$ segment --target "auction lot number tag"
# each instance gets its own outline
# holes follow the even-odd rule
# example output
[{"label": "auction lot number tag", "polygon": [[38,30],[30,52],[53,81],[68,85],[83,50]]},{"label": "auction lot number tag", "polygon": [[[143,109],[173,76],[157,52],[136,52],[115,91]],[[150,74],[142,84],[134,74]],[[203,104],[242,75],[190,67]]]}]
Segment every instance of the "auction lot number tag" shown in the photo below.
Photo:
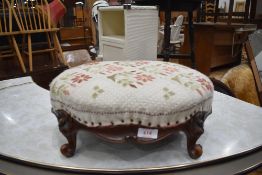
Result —
[{"label": "auction lot number tag", "polygon": [[137,136],[141,138],[148,138],[157,139],[158,135],[158,129],[152,129],[144,128],[140,128],[139,127]]}]

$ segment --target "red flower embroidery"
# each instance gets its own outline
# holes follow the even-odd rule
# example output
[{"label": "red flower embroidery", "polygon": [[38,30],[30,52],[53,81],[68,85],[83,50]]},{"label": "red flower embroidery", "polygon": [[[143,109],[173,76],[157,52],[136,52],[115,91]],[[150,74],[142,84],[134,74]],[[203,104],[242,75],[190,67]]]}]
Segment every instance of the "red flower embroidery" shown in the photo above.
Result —
[{"label": "red flower embroidery", "polygon": [[63,94],[67,96],[71,95],[70,94],[68,90],[63,90]]},{"label": "red flower embroidery", "polygon": [[89,65],[95,65],[100,63],[97,61],[91,61],[87,63],[84,64]]},{"label": "red flower embroidery", "polygon": [[143,82],[151,81],[156,78],[152,77],[154,76],[142,74],[137,74],[139,75],[135,75],[137,76],[133,78],[137,78],[135,79],[139,80]]},{"label": "red flower embroidery", "polygon": [[213,87],[210,82],[209,83],[206,79],[202,78],[197,79],[198,82],[200,82],[202,87],[205,87],[203,88],[210,91],[214,88]]},{"label": "red flower embroidery", "polygon": [[123,67],[112,65],[108,65],[106,68],[106,72],[111,73],[116,71],[120,71],[123,70]]},{"label": "red flower embroidery", "polygon": [[166,73],[172,73],[177,71],[177,69],[173,67],[165,67],[164,70]]},{"label": "red flower embroidery", "polygon": [[89,75],[83,74],[79,73],[81,74],[77,74],[74,78],[71,79],[72,83],[81,83],[82,81],[86,81],[90,79],[91,77]]},{"label": "red flower embroidery", "polygon": [[136,66],[138,66],[148,64],[150,63],[147,61],[137,61],[135,62]]}]

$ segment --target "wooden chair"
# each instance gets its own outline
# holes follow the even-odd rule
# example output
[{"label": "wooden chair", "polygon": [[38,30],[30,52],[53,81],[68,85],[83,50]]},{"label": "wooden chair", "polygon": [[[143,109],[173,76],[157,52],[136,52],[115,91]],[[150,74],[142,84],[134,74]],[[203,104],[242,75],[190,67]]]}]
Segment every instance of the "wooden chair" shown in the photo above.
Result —
[{"label": "wooden chair", "polygon": [[14,1],[5,0],[1,0],[0,5],[0,37],[6,37],[9,42],[11,48],[15,54],[12,54],[12,52],[4,50],[5,51],[1,50],[0,53],[0,58],[4,58],[12,56],[16,56],[17,57],[23,73],[27,72],[26,71],[25,65],[18,46],[15,36],[19,34],[22,30],[22,27],[19,21],[15,11],[14,8],[15,6]]},{"label": "wooden chair", "polygon": [[[57,59],[59,57],[60,62],[66,65],[61,47],[56,33],[60,30],[52,22],[56,18],[51,14],[58,14],[56,13],[52,13],[51,7],[55,7],[57,11],[58,10],[57,6],[53,6],[53,4],[48,4],[47,0],[26,1],[22,0],[10,0],[12,1],[5,0],[1,0],[1,10],[3,18],[1,22],[0,30],[0,36],[7,36],[10,38],[10,42],[15,51],[22,69],[25,74],[26,70],[17,42],[16,43],[15,35],[22,35],[24,39],[23,38],[22,51],[28,56],[29,64],[29,70],[33,72],[33,60],[32,55],[35,53],[39,53],[50,52],[51,57],[54,59],[54,52]],[[38,34],[45,34],[47,39],[48,49],[32,50],[32,35],[36,35]],[[15,21],[16,29],[13,28],[13,21]],[[54,0],[54,2],[60,2],[60,8],[62,3],[58,0]],[[27,38],[27,44],[26,46],[25,42]],[[63,5],[64,11],[65,13],[65,9]],[[25,50],[27,46],[27,51]]]},{"label": "wooden chair", "polygon": [[262,63],[262,46],[261,48],[262,40],[262,30],[258,30],[253,34],[249,35],[249,38],[245,45],[246,50],[254,77],[256,83],[256,87],[260,103],[260,106],[262,106]]},{"label": "wooden chair", "polygon": [[[29,65],[29,70],[33,72],[33,60],[32,55],[37,53],[41,53],[50,52],[50,55],[55,62],[54,53],[57,59],[58,58],[61,63],[66,64],[57,34],[59,30],[53,22],[52,24],[52,10],[58,10],[56,9],[51,9],[52,5],[48,4],[47,0],[25,1],[25,3],[21,0],[13,0],[16,4],[15,12],[17,13],[19,17],[18,19],[21,24],[22,29],[21,33],[25,39],[24,38],[24,42],[27,38],[27,51],[25,51],[25,43],[22,48],[24,53],[28,55]],[[47,39],[48,48],[46,49],[32,50],[32,36],[37,34],[45,34]],[[54,2],[58,1],[62,4],[59,0],[55,0]],[[63,7],[65,12],[64,5]]]}]

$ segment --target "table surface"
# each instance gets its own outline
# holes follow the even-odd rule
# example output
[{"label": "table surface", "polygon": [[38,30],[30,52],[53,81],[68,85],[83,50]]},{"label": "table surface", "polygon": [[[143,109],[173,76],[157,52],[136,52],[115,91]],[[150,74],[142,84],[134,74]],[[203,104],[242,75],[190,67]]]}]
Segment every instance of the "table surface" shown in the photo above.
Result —
[{"label": "table surface", "polygon": [[[0,153],[1,157],[0,164],[0,172],[16,174],[20,167],[20,172],[39,171],[37,174],[54,172],[49,170],[21,165],[22,163],[53,169],[61,169],[67,171],[106,173],[111,173],[164,172],[182,170],[177,172],[181,174],[192,171],[194,175],[209,171],[227,172],[223,174],[231,174],[256,166],[261,165],[262,145],[262,109],[258,107],[217,92],[214,93],[213,112],[207,119],[205,123],[205,132],[200,138],[198,142],[203,146],[203,155],[199,159],[194,160],[189,157],[186,150],[186,138],[183,133],[178,133],[160,143],[148,145],[122,144],[115,144],[106,142],[99,139],[90,133],[84,132],[80,132],[78,136],[77,152],[73,158],[64,158],[59,151],[60,145],[64,144],[66,140],[58,130],[56,118],[50,111],[51,108],[49,96],[49,92],[34,84],[29,77],[4,81],[0,82],[0,116],[1,120],[0,127]],[[6,159],[14,160],[19,162],[18,164],[7,160]],[[229,167],[226,169],[221,167]],[[55,172],[58,174],[62,172]]]}]

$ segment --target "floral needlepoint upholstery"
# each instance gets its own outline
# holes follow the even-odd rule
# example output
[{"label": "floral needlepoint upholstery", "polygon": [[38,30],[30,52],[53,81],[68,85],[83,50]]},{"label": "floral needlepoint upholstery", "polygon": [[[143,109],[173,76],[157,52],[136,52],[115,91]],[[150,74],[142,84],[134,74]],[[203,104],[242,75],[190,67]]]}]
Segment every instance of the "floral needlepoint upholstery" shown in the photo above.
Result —
[{"label": "floral needlepoint upholstery", "polygon": [[54,79],[50,85],[51,103],[54,110],[63,110],[67,112],[77,121],[89,127],[116,125],[122,125],[137,124],[149,127],[169,127],[177,125],[186,121],[198,111],[202,111],[211,112],[214,86],[209,78],[195,70],[181,65],[167,62],[153,61],[105,61],[103,62],[91,62],[65,71]]}]

